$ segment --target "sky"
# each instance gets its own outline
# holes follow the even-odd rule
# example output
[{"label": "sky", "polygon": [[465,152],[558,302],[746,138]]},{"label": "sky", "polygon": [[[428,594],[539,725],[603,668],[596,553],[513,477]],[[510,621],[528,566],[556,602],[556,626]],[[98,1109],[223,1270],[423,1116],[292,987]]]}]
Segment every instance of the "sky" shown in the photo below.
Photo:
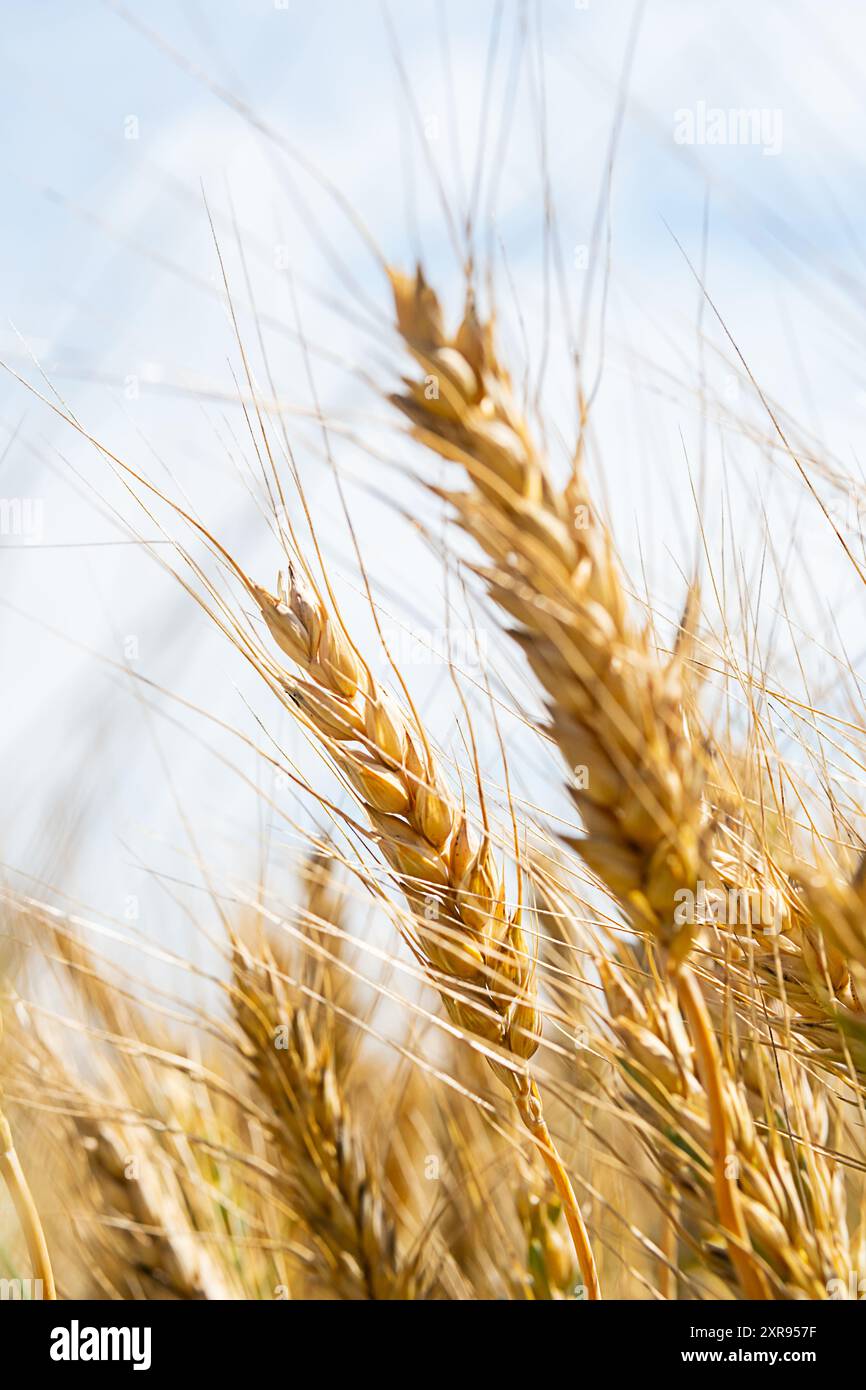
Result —
[{"label": "sky", "polygon": [[[282,748],[318,778],[321,771],[225,640],[168,571],[172,536],[190,537],[161,504],[144,513],[93,439],[198,516],[262,582],[272,584],[280,556],[249,489],[250,444],[238,395],[249,396],[222,273],[258,391],[282,422],[353,628],[375,641],[333,471],[338,468],[384,622],[447,755],[466,768],[452,685],[430,653],[445,642],[442,560],[419,540],[415,519],[442,524],[410,473],[418,462],[383,398],[405,368],[387,324],[388,296],[379,256],[407,267],[420,252],[452,315],[460,309],[466,209],[474,209],[473,251],[481,271],[493,259],[497,319],[516,385],[543,418],[551,458],[564,467],[575,435],[573,348],[592,396],[591,466],[634,586],[663,623],[675,617],[694,565],[726,569],[736,602],[751,601],[770,631],[781,613],[774,586],[783,575],[801,640],[777,637],[781,669],[794,673],[804,652],[821,689],[833,690],[836,647],[862,672],[862,617],[849,563],[778,436],[791,435],[816,490],[842,525],[858,505],[825,472],[860,480],[865,389],[861,353],[864,289],[862,113],[865,12],[857,4],[543,0],[536,4],[236,0],[122,5],[34,0],[4,16],[0,242],[0,467],[4,760],[3,859],[10,882],[91,911],[188,952],[208,860],[222,892],[253,894],[266,827],[270,827],[273,893],[291,894],[291,862],[311,813],[248,743]],[[459,659],[532,707],[529,687],[512,654],[481,620],[481,660],[464,630]],[[543,753],[530,741],[514,772],[528,806],[551,784]],[[489,726],[479,736],[493,767],[497,743]],[[545,239],[545,197],[555,213],[555,240]]]}]

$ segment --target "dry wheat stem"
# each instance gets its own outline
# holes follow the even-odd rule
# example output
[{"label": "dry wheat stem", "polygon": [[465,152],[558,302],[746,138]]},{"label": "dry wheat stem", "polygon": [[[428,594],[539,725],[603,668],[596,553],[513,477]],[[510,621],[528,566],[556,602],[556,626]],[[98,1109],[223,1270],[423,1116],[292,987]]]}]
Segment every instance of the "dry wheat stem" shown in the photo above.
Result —
[{"label": "dry wheat stem", "polygon": [[34,1278],[41,1282],[42,1298],[49,1300],[56,1300],[56,1290],[50,1257],[43,1229],[37,1209],[14,1145],[10,1127],[4,1115],[0,1110],[0,1175],[5,1183],[13,1203],[28,1249]]},{"label": "dry wheat stem", "polygon": [[[587,1229],[569,1177],[564,1167],[542,1116],[535,1124],[527,1125],[538,1150],[547,1167],[555,1188],[562,1202],[564,1213],[575,1251],[578,1257],[589,1299],[597,1299],[601,1296],[594,1260],[588,1271],[585,1267],[587,1251],[591,1258],[591,1246]],[[591,1281],[587,1283],[587,1272]]]},{"label": "dry wheat stem", "polygon": [[749,1298],[766,1299],[771,1295],[766,1278],[753,1257],[737,1182],[728,1176],[727,1165],[735,1152],[728,1115],[721,1063],[705,1000],[692,970],[681,968],[676,973],[677,995],[684,1015],[689,1024],[696,1051],[699,1073],[706,1091],[709,1114],[717,1211],[723,1228],[729,1235],[728,1248],[744,1292]]},{"label": "dry wheat stem", "polygon": [[[41,1281],[42,1297],[49,1300],[56,1300],[56,1290],[50,1255],[38,1211],[17,1153],[9,1123],[0,1106],[0,1176],[5,1184],[15,1209],[27,1246],[34,1278]],[[0,1014],[0,1038],[2,1038],[3,1022]]]}]

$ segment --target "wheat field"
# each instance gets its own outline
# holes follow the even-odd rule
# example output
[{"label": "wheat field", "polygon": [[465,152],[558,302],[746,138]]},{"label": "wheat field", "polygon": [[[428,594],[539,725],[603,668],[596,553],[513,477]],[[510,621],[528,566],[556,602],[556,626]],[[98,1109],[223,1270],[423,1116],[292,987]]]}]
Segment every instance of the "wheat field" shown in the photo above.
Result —
[{"label": "wheat field", "polygon": [[[173,16],[110,4],[108,39],[196,94],[211,151],[236,127],[244,138],[230,176],[185,183],[134,115],[131,188],[178,203],[190,246],[151,227],[125,250],[156,298],[180,295],[197,366],[128,371],[129,355],[80,369],[24,321],[3,341],[9,455],[30,481],[2,501],[9,612],[36,624],[33,652],[6,666],[11,728],[32,728],[47,770],[20,765],[21,809],[7,808],[0,939],[0,1276],[44,1300],[777,1301],[858,1299],[866,1271],[866,731],[860,639],[866,563],[857,429],[808,373],[809,334],[791,325],[832,310],[835,352],[851,352],[862,268],[802,254],[801,274],[778,266],[779,332],[807,355],[786,374],[762,337],[767,306],[713,277],[714,220],[736,163],[691,175],[685,205],[661,194],[651,210],[677,290],[667,310],[631,294],[656,253],[618,240],[635,153],[643,5],[597,41],[618,75],[585,131],[596,162],[575,194],[556,144],[576,92],[555,66],[560,40],[588,7],[495,2],[466,22],[441,2],[421,19],[377,9],[377,47],[395,115],[388,188],[329,169],[325,114],[265,113],[214,37],[241,13],[264,45],[305,37],[300,20],[227,2],[209,37],[176,36]],[[672,156],[700,159],[713,147],[774,172],[785,156],[780,108],[712,113],[683,99],[664,136]],[[52,543],[114,546],[109,562],[45,604]],[[737,187],[731,218],[745,241],[767,231],[752,193]],[[284,199],[298,224],[284,234],[256,223],[257,200]],[[24,535],[44,497],[54,519],[50,536]],[[420,54],[436,51],[439,87],[431,99]],[[796,134],[797,88],[787,94],[785,139]],[[778,245],[793,255],[796,208]],[[352,123],[334,95],[337,131]]]}]

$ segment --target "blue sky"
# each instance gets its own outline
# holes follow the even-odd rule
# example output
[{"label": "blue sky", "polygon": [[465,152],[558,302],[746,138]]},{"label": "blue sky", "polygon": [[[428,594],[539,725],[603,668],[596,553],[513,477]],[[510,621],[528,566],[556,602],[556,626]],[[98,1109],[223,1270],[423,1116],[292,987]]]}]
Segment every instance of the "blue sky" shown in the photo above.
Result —
[{"label": "blue sky", "polygon": [[[352,433],[407,459],[363,378],[400,360],[367,308],[348,321],[329,307],[347,275],[376,315],[388,311],[381,273],[337,201],[301,170],[288,145],[356,207],[387,256],[406,263],[419,235],[426,261],[457,307],[461,274],[440,200],[462,209],[472,185],[494,4],[391,4],[397,56],[380,4],[365,0],[129,4],[129,12],[160,38],[162,48],[109,5],[36,0],[4,17],[4,216],[0,223],[0,349],[5,362],[37,384],[31,352],[87,431],[194,506],[267,582],[278,558],[238,476],[243,418],[232,398],[238,361],[204,201],[206,196],[237,301],[247,297],[233,223],[236,219],[278,395],[350,609],[366,621],[347,535],[309,411],[312,397],[296,326],[315,344],[315,391],[343,432],[333,435],[368,562],[393,621],[411,627],[442,585],[435,558],[420,552],[411,525],[394,525],[387,502],[423,506],[418,490],[351,444]],[[770,427],[682,253],[700,266],[706,217],[706,286],[757,380],[856,477],[862,452],[862,116],[864,13],[857,4],[649,2],[641,15],[602,243],[589,248],[636,8],[622,0],[545,0],[529,10],[517,88],[508,86],[518,8],[504,4],[482,171],[479,226],[495,247],[500,317],[518,377],[539,385],[553,436],[571,437],[572,383],[556,294],[549,325],[545,314],[540,111],[567,289],[576,320],[589,277],[593,286],[583,345],[587,379],[601,369],[593,459],[628,565],[664,616],[675,613],[696,545],[690,479],[703,457],[708,496],[727,488],[732,533],[751,575],[761,553],[761,507],[771,513],[781,555],[799,525],[802,618],[820,667],[823,624],[857,644],[857,597],[825,528],[800,514],[802,491],[789,466],[728,422],[701,424],[699,382],[765,435]],[[213,753],[233,757],[251,779],[266,775],[249,753],[211,729],[206,752],[172,721],[182,713],[150,686],[146,697],[116,669],[133,638],[137,672],[249,732],[254,691],[226,645],[166,575],[105,514],[109,504],[154,537],[94,449],[10,378],[0,383],[4,497],[39,499],[45,528],[36,545],[3,535],[3,643],[18,675],[4,689],[6,751],[17,803],[6,807],[6,862],[52,877],[50,810],[71,813],[79,791],[88,797],[74,891],[111,915],[137,894],[150,903],[150,930],[170,933],[178,907],[141,865],[196,878],[178,807],[195,816],[227,871],[249,878],[261,805]],[[758,143],[681,146],[674,138],[678,112],[763,111],[780,134],[775,154]],[[437,733],[459,761],[449,685],[421,663],[412,678],[436,710]],[[254,125],[213,88],[247,103]],[[254,317],[241,305],[241,332],[254,337]],[[521,769],[530,798],[538,769]],[[609,290],[602,295],[609,225]]]}]

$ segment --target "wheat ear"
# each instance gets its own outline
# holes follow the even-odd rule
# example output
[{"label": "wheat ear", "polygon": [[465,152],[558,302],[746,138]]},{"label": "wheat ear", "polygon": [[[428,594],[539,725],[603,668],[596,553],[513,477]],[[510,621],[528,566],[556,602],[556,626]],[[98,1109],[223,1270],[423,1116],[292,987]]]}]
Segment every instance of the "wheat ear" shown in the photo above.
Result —
[{"label": "wheat ear", "polygon": [[722,1096],[721,1063],[706,1004],[686,961],[695,931],[694,913],[680,921],[681,891],[694,895],[706,856],[702,766],[684,726],[682,692],[684,650],[678,650],[666,667],[657,658],[648,629],[634,629],[607,531],[596,522],[578,465],[564,491],[556,491],[513,396],[509,379],[496,354],[492,324],[481,325],[470,289],[462,322],[453,338],[446,335],[439,301],[419,269],[413,278],[391,271],[398,331],[423,371],[394,401],[411,422],[414,437],[438,454],[462,465],[473,487],[446,494],[462,527],[487,554],[489,564],[480,571],[494,600],[517,623],[512,632],[547,695],[550,731],[572,773],[570,790],[587,832],[573,847],[619,903],[636,930],[647,933],[667,957],[694,1040],[713,1119],[712,1145],[718,1210],[745,1291],[752,1297],[768,1296],[767,1284],[752,1258],[737,1185],[727,1173],[730,1137]]},{"label": "wheat ear", "polygon": [[[383,1193],[383,1184],[352,1111],[343,1082],[343,1054],[333,1002],[340,989],[339,972],[311,949],[298,950],[286,961],[279,942],[280,966],[270,943],[262,936],[254,954],[236,938],[233,942],[234,1011],[244,1035],[247,1061],[273,1115],[273,1128],[296,1216],[318,1255],[318,1280],[343,1300],[421,1298],[427,1293],[419,1259],[404,1259],[399,1249],[397,1227]],[[317,945],[322,923],[337,904],[324,860],[309,863],[306,887],[311,939]]]},{"label": "wheat ear", "polygon": [[[166,1158],[156,1145],[134,1169],[130,1164],[131,1130],[122,1124],[115,1126],[104,1119],[91,1099],[92,1114],[76,1114],[74,1121],[98,1196],[98,1218],[105,1222],[117,1249],[117,1265],[124,1297],[135,1298],[142,1287],[183,1300],[227,1300],[232,1296],[229,1284],[208,1254],[201,1250],[197,1231],[191,1226],[180,1186]],[[103,1273],[107,1270],[106,1251],[97,1251],[96,1267]],[[143,1140],[135,1139],[139,1149]]]},{"label": "wheat ear", "polygon": [[364,808],[382,853],[393,870],[412,910],[411,946],[440,993],[452,1022],[504,1053],[503,1062],[486,1053],[494,1073],[505,1084],[557,1187],[571,1232],[589,1298],[601,1297],[596,1265],[576,1196],[545,1122],[539,1092],[527,1064],[537,1048],[541,1027],[535,984],[535,961],[522,932],[520,908],[507,912],[504,882],[491,848],[489,831],[473,836],[466,813],[450,797],[422,726],[402,713],[361,662],[342,625],[291,566],[276,596],[256,584],[250,585],[274,642],[304,672],[304,679],[284,675],[281,681],[290,701],[342,771]]},{"label": "wheat ear", "polygon": [[[721,1069],[724,1089],[720,1097],[709,1097],[702,1081],[704,1068],[697,1066],[671,987],[661,980],[641,989],[641,971],[599,955],[598,967],[619,1047],[615,1058],[635,1109],[644,1126],[655,1159],[677,1192],[701,1196],[709,1183],[704,1156],[711,1144],[713,1103],[724,1108],[732,1152],[737,1155],[744,1214],[752,1244],[761,1255],[784,1298],[827,1298],[830,1279],[845,1285],[856,1262],[848,1236],[846,1205],[840,1170],[828,1148],[829,1113],[824,1091],[811,1086],[807,1072],[781,1051],[775,1060],[781,1074],[780,1092],[787,1104],[795,1104],[804,1132],[801,1141],[793,1139],[783,1119],[785,1107],[768,1104],[766,1077],[743,1056],[736,1075]],[[767,1114],[766,1135],[759,1133],[755,1117]]]}]

